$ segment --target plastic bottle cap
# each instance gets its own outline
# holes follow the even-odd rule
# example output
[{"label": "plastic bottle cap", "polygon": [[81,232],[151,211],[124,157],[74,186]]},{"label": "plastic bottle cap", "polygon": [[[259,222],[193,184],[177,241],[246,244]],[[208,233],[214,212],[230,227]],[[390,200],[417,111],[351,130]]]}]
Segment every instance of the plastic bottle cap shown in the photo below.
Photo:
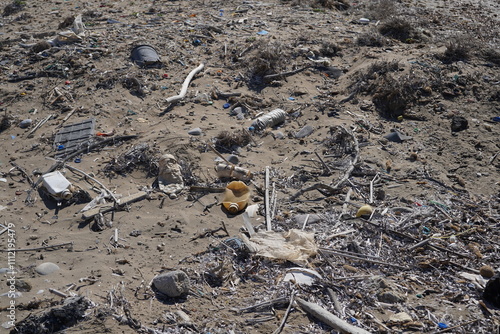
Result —
[{"label": "plastic bottle cap", "polygon": [[66,200],[70,199],[72,197],[72,193],[68,190],[65,190],[61,192],[61,197]]},{"label": "plastic bottle cap", "polygon": [[250,131],[254,131],[256,129],[252,126],[251,126],[247,129]]},{"label": "plastic bottle cap", "polygon": [[230,107],[230,104],[229,103],[225,103],[223,106],[224,109],[226,109]]},{"label": "plastic bottle cap", "polygon": [[227,209],[230,213],[235,213],[239,211],[239,205],[236,203],[231,203]]}]

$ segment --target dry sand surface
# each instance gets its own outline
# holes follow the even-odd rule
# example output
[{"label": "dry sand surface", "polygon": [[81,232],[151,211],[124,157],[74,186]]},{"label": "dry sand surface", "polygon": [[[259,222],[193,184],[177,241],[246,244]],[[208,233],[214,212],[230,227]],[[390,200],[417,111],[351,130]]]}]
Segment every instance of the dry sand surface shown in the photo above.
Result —
[{"label": "dry sand surface", "polygon": [[[0,159],[0,223],[11,228],[0,235],[1,262],[0,297],[2,332],[35,333],[333,333],[342,330],[312,314],[301,300],[310,302],[333,314],[352,333],[499,333],[499,304],[482,297],[490,276],[500,270],[499,206],[500,8],[498,1],[390,1],[136,1],[16,1],[1,1],[0,38],[0,140],[3,153]],[[232,179],[219,177],[214,169],[221,159],[214,149],[224,158],[238,159],[237,166],[252,172],[250,204],[258,210],[248,219],[258,233],[250,237],[241,212],[234,216],[221,208],[222,190]],[[313,236],[311,245],[294,246],[290,238],[277,241],[303,256],[293,261],[287,253],[278,259],[255,253],[242,240],[257,240],[257,236],[280,237],[290,231]],[[94,130],[77,155],[58,154],[56,134],[68,125],[95,119]],[[173,154],[185,185],[180,194],[170,197],[157,187],[158,163],[163,154]],[[189,292],[179,297],[166,297],[150,283],[157,274],[179,269],[188,275]],[[74,197],[59,204],[40,187],[40,174],[58,169],[73,186]],[[250,128],[254,119],[277,108],[286,111],[286,121],[260,131]],[[132,61],[130,52],[138,45],[152,45],[161,61],[144,67]],[[80,210],[106,188],[102,214],[84,219]],[[174,104],[166,101],[179,93],[189,73],[204,64],[188,85],[186,95]],[[310,269],[320,275],[310,286],[300,280],[309,273],[299,270],[288,281],[290,268]],[[59,269],[44,276],[38,272],[40,263],[55,263]],[[356,217],[359,207],[371,203],[372,215]],[[500,300],[500,277],[490,293]],[[74,20],[80,13],[84,27],[78,31]],[[143,191],[145,195],[134,202],[122,203]],[[9,315],[15,315],[16,328],[9,325]],[[12,268],[17,282],[11,285]]]}]

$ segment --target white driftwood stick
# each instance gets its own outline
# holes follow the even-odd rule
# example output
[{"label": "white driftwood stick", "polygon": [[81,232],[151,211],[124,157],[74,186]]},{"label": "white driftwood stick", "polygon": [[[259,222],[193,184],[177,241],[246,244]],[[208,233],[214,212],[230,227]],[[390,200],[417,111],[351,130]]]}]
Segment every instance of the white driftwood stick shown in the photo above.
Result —
[{"label": "white driftwood stick", "polygon": [[185,96],[187,92],[188,87],[193,77],[198,73],[204,68],[204,64],[202,63],[196,68],[191,71],[186,78],[182,86],[182,88],[179,94],[179,95],[174,96],[167,98],[166,102],[170,103],[174,103],[179,101],[183,99]]},{"label": "white driftwood stick", "polygon": [[269,166],[266,166],[265,173],[265,215],[267,231],[271,231],[272,230],[270,213],[270,209],[269,186],[269,177],[270,179],[269,172]]},{"label": "white driftwood stick", "polygon": [[82,174],[86,177],[97,183],[99,185],[108,193],[113,200],[114,203],[117,203],[118,201],[117,199],[111,191],[107,188],[99,181],[83,171],[77,168],[65,164],[65,167],[73,171],[74,171],[78,172]]},{"label": "white driftwood stick", "polygon": [[369,204],[372,204],[373,202],[373,193],[374,183],[380,178],[378,173],[377,173],[370,183],[370,195]]},{"label": "white driftwood stick", "polygon": [[66,298],[68,297],[68,295],[62,292],[52,288],[48,288],[49,292],[53,293],[61,297]]},{"label": "white driftwood stick", "polygon": [[342,210],[342,214],[347,214],[348,208],[347,208],[349,200],[350,202],[350,197],[352,193],[352,188],[350,187],[346,195],[346,197],[343,206]]},{"label": "white driftwood stick", "polygon": [[302,309],[313,317],[317,319],[338,331],[345,334],[371,334],[371,333],[359,327],[354,326],[348,323],[329,312],[316,304],[308,302],[300,298],[296,298],[296,301]]},{"label": "white driftwood stick", "polygon": [[310,214],[307,214],[304,220],[303,227],[302,225],[302,230],[304,230],[310,217]]}]

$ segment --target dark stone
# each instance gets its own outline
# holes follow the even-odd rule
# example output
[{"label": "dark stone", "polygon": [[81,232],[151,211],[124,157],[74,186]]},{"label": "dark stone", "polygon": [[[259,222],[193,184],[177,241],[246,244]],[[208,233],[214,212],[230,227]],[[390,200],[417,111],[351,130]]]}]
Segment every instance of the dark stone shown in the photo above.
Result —
[{"label": "dark stone", "polygon": [[496,307],[500,307],[500,274],[497,274],[497,275],[490,279],[487,283],[485,288],[483,292],[483,298],[486,302],[487,301]]},{"label": "dark stone", "polygon": [[464,117],[460,116],[453,116],[451,120],[451,129],[453,132],[457,132],[462,131],[468,128],[468,122]]}]

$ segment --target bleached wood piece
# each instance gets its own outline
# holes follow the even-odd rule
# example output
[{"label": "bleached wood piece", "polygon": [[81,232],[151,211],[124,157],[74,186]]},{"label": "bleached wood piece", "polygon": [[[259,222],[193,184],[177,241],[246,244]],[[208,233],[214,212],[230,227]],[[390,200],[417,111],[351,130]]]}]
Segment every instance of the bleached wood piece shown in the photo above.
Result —
[{"label": "bleached wood piece", "polygon": [[202,63],[196,68],[191,71],[186,78],[182,86],[181,90],[179,94],[168,98],[165,100],[169,103],[174,103],[179,101],[183,99],[185,96],[190,83],[193,77],[198,73],[204,68],[204,64]]},{"label": "bleached wood piece", "polygon": [[371,333],[359,327],[354,326],[348,323],[329,312],[318,305],[304,300],[300,298],[296,298],[296,301],[303,310],[310,315],[338,331],[345,334],[371,334]]}]

